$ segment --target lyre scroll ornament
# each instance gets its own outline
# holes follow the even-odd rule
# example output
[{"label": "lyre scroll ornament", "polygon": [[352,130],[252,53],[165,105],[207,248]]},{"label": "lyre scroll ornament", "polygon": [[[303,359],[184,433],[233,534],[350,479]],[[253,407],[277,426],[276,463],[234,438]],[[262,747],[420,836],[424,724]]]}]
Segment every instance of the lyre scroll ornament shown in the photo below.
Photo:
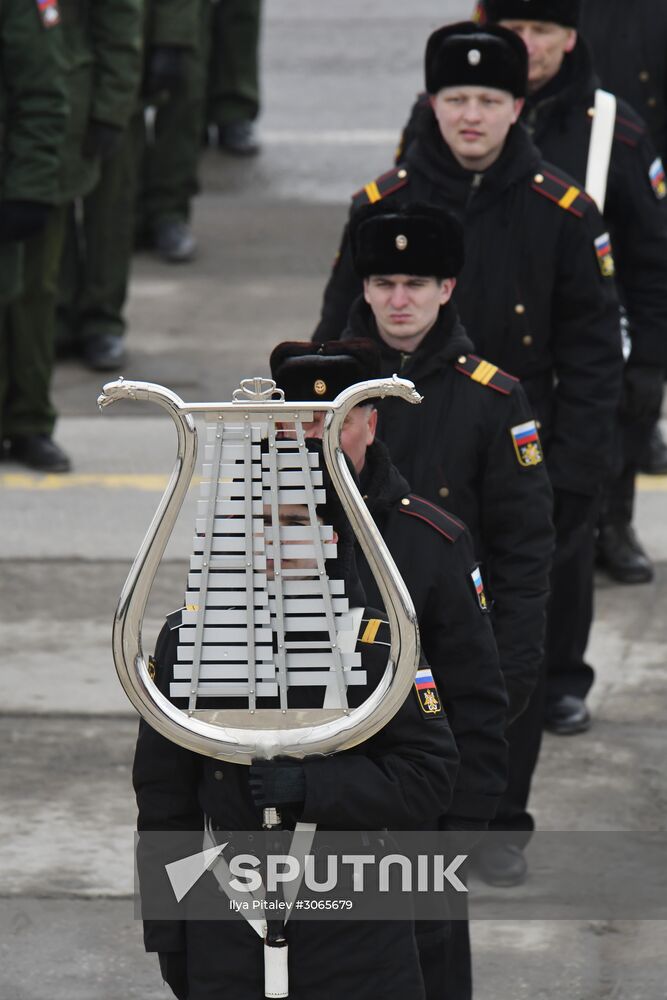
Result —
[{"label": "lyre scroll ornament", "polygon": [[[102,408],[119,399],[152,400],[168,410],[177,428],[178,452],[172,476],[122,591],[114,621],[113,652],[118,676],[131,702],[150,725],[168,739],[192,751],[241,765],[280,755],[301,758],[311,754],[329,754],[355,746],[383,728],[409,695],[419,657],[418,629],[410,597],[357,488],[340,447],[340,433],[346,416],[353,407],[376,396],[394,395],[413,403],[421,401],[412,383],[395,377],[364,382],[345,390],[332,402],[287,404],[273,381],[259,378],[244,380],[230,403],[186,403],[168,389],[155,384],[120,380],[106,384],[98,402]],[[151,680],[142,647],[141,628],[150,589],[194,472],[198,437],[193,418],[197,413],[206,417],[203,465],[192,552],[178,636],[178,651],[167,698]],[[329,479],[378,583],[389,621],[390,651],[383,678],[360,705],[349,707],[348,689],[367,683],[355,646],[363,609],[351,607],[343,580],[330,570],[337,553],[336,538],[328,511],[333,499],[324,488]],[[271,927],[254,927],[266,940],[266,968],[272,996],[287,996],[286,953],[283,925]],[[304,423],[325,412],[321,451],[305,438]],[[304,689],[321,692],[318,708],[299,696]],[[280,820],[271,809],[265,811],[265,827],[274,828]]]}]

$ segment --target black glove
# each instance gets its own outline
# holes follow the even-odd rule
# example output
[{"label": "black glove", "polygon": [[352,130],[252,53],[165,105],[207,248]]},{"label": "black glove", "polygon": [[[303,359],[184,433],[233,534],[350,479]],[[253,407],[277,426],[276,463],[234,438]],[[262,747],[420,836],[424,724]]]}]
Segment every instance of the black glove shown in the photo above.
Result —
[{"label": "black glove", "polygon": [[556,546],[553,563],[555,567],[568,559],[578,547],[586,530],[590,527],[590,523],[594,500],[593,497],[556,488],[554,492],[554,510],[553,517],[556,534]]},{"label": "black glove", "polygon": [[9,200],[0,204],[0,242],[10,242],[26,240],[36,235],[44,229],[52,207],[46,204],[27,200]]},{"label": "black glove", "polygon": [[105,160],[114,154],[120,146],[124,130],[117,126],[90,119],[87,127],[82,146],[82,155],[87,159],[99,158]]},{"label": "black glove", "polygon": [[624,384],[621,408],[621,414],[635,421],[652,421],[658,419],[660,415],[665,372],[661,367],[646,365],[635,365],[631,363],[626,366],[624,376]]},{"label": "black glove", "polygon": [[146,98],[168,98],[178,93],[185,83],[186,49],[176,46],[155,46],[150,51],[148,58],[144,91]]},{"label": "black glove", "polygon": [[188,994],[187,965],[186,955],[185,951],[158,953],[160,969],[163,979],[167,983],[178,1000],[187,1000]]},{"label": "black glove", "polygon": [[277,758],[272,760],[258,760],[253,762],[249,770],[249,779],[250,789],[255,805],[259,807],[303,804],[306,792],[305,772],[301,761],[288,758]]}]

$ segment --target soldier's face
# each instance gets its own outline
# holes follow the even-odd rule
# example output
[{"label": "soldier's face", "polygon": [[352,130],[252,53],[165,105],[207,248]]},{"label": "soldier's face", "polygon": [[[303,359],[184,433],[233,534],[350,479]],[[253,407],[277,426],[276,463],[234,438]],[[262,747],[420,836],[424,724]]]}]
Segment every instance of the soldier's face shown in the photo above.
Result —
[{"label": "soldier's face", "polygon": [[500,155],[510,128],[517,121],[523,105],[523,100],[514,98],[509,92],[494,88],[466,86],[444,88],[429,98],[443,138],[460,164],[466,169],[482,172],[492,165]]},{"label": "soldier's face", "polygon": [[[371,405],[360,405],[354,407],[348,414],[344,422],[341,434],[341,445],[344,452],[353,464],[357,473],[361,473],[365,463],[366,450],[374,442],[377,424],[377,410]],[[306,437],[319,439],[323,437],[324,413],[316,413],[313,422],[303,424]]]},{"label": "soldier's face", "polygon": [[562,64],[565,55],[574,49],[577,39],[576,30],[553,23],[547,22],[511,19],[500,21],[501,25],[513,31],[521,37],[528,50],[529,62],[528,90],[531,94],[539,90],[557,74]]},{"label": "soldier's face", "polygon": [[[299,504],[280,504],[278,510],[278,516],[280,528],[301,528],[307,530],[309,537],[300,538],[284,537],[289,533],[281,531],[281,569],[298,570],[304,570],[303,577],[290,575],[290,579],[309,578],[317,567],[317,560],[311,553],[305,554],[307,548],[312,548],[312,530],[307,506]],[[265,529],[272,526],[272,511],[271,506],[266,504],[263,513]],[[267,557],[267,580],[275,580],[275,560]],[[337,542],[338,536],[334,530],[333,535],[333,541]],[[322,524],[321,518],[317,517],[318,524]]]},{"label": "soldier's face", "polygon": [[410,353],[415,350],[435,323],[440,309],[451,297],[456,283],[452,277],[440,281],[435,278],[404,275],[372,276],[364,280],[364,296],[374,315],[381,338],[392,348]]}]

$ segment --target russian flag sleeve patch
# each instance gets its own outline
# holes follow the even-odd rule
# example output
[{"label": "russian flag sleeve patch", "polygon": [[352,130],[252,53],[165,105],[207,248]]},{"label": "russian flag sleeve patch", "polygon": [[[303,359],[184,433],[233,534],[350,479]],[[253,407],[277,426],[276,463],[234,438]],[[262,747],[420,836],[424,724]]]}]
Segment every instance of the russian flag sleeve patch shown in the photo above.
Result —
[{"label": "russian flag sleeve patch", "polygon": [[479,567],[475,567],[471,572],[470,576],[478,603],[481,610],[486,613],[490,612],[489,603],[484,588],[483,581]]},{"label": "russian flag sleeve patch", "polygon": [[510,431],[515,451],[519,464],[524,467],[531,467],[540,464],[543,460],[543,455],[536,424],[533,419],[522,424],[511,427]]},{"label": "russian flag sleeve patch", "polygon": [[444,712],[438,691],[430,668],[420,668],[417,672],[414,685],[417,698],[423,715],[429,718],[444,717]]},{"label": "russian flag sleeve patch", "polygon": [[60,14],[57,0],[36,0],[39,13],[44,28],[51,28],[57,26],[60,22]]},{"label": "russian flag sleeve patch", "polygon": [[610,236],[605,232],[594,240],[594,245],[599,267],[601,272],[604,277],[613,277],[615,273],[615,267]]},{"label": "russian flag sleeve patch", "polygon": [[661,158],[657,157],[650,166],[649,171],[649,177],[651,185],[657,198],[662,201],[667,195],[667,186],[665,172]]}]

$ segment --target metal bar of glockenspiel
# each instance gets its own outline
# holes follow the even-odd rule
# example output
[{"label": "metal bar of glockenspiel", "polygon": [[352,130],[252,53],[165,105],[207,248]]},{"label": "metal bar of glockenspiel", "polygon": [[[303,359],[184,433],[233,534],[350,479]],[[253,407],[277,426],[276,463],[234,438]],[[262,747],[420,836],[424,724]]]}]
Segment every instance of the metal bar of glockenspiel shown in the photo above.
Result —
[{"label": "metal bar of glockenspiel", "polygon": [[295,413],[295,429],[299,455],[304,479],[304,488],[309,514],[309,522],[313,529],[313,538],[317,562],[318,576],[321,587],[320,595],[324,606],[328,632],[331,644],[331,651],[341,707],[346,715],[349,711],[343,666],[337,639],[334,613],[326,575],[325,559],[323,553],[311,476],[312,472],[309,462],[302,422]]},{"label": "metal bar of glockenspiel", "polygon": [[256,710],[256,662],[254,606],[254,548],[253,511],[252,426],[246,413],[244,428],[244,463],[243,472],[245,512],[244,516],[247,628],[248,688],[248,708],[251,714]]},{"label": "metal bar of glockenspiel", "polygon": [[271,536],[273,548],[275,615],[273,626],[276,637],[276,650],[275,657],[281,710],[285,712],[288,706],[283,597],[283,583],[279,509],[278,464],[278,450],[276,446],[276,433],[274,421],[269,418],[268,431],[268,453],[271,518]]},{"label": "metal bar of glockenspiel", "polygon": [[219,470],[223,439],[223,418],[221,413],[218,418],[212,458],[208,504],[203,544],[202,565],[198,601],[197,619],[195,630],[190,691],[188,709],[190,714],[196,710],[199,681],[199,672],[202,644],[205,624],[206,604],[211,553],[219,483]]}]

